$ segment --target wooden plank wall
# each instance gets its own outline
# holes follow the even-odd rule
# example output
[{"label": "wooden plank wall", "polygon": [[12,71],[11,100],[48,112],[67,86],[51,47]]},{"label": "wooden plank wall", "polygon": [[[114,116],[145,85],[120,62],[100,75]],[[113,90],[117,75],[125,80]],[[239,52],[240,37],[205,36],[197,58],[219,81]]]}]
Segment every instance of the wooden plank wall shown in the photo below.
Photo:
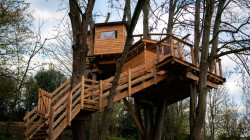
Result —
[{"label": "wooden plank wall", "polygon": [[87,39],[88,51],[87,55],[90,56],[91,55],[91,51],[90,40],[90,35],[87,35]]},{"label": "wooden plank wall", "polygon": [[140,65],[143,65],[145,62],[145,51],[143,51],[141,52],[132,58],[130,59],[126,62],[125,62],[122,72],[126,71],[130,68],[132,68],[136,67]]},{"label": "wooden plank wall", "polygon": [[145,57],[146,63],[153,63],[153,59],[157,59],[157,53],[147,50],[145,51],[146,55]]},{"label": "wooden plank wall", "polygon": [[[95,27],[95,36],[94,53],[96,55],[105,54],[109,54],[122,53],[123,51],[124,46],[126,37],[126,30],[125,25],[115,25],[111,26],[105,26]],[[101,39],[101,32],[103,32],[104,31],[117,31],[117,38],[111,39]]]}]

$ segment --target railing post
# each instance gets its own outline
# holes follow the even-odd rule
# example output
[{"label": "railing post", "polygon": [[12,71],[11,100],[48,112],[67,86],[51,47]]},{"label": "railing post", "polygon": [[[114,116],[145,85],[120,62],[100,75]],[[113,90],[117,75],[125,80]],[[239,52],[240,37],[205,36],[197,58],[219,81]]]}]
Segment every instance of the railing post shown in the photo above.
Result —
[{"label": "railing post", "polygon": [[85,86],[84,88],[85,84],[85,78],[86,77],[82,76],[81,90],[81,109],[83,109],[84,105],[84,90]]},{"label": "railing post", "polygon": [[222,76],[222,70],[221,63],[221,59],[218,59],[219,65],[219,71],[221,78]]},{"label": "railing post", "polygon": [[99,85],[99,102],[98,107],[99,105],[99,112],[102,112],[102,101],[103,87],[103,80],[100,80]]},{"label": "railing post", "polygon": [[68,121],[67,123],[70,127],[71,123],[71,116],[72,102],[72,92],[70,92],[68,96],[68,100],[67,111],[67,121]]},{"label": "railing post", "polygon": [[130,97],[131,95],[131,69],[129,67],[128,72],[128,93]]},{"label": "railing post", "polygon": [[218,75],[217,68],[217,62],[215,58],[214,61],[214,67],[215,75]]},{"label": "railing post", "polygon": [[153,70],[154,78],[154,83],[157,84],[157,72],[156,65],[156,61],[157,60],[153,59],[153,66],[154,72]]},{"label": "railing post", "polygon": [[48,131],[49,136],[49,140],[53,140],[53,129],[54,125],[53,127],[54,119],[54,110],[52,106],[50,113],[49,122],[49,133]]},{"label": "railing post", "polygon": [[160,60],[159,48],[159,44],[156,45],[157,57],[157,62],[161,61]]}]

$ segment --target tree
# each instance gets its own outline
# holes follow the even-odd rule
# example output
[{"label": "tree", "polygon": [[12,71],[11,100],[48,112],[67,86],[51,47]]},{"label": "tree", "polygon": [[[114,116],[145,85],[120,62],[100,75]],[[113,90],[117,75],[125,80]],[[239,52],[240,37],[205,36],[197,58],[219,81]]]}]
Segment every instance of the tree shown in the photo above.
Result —
[{"label": "tree", "polygon": [[127,57],[127,55],[128,51],[132,44],[131,43],[132,37],[133,39],[132,34],[134,30],[136,24],[138,20],[141,10],[143,6],[143,1],[141,0],[139,0],[136,7],[130,24],[128,30],[125,44],[123,52],[119,63],[113,80],[111,90],[110,88],[110,93],[108,97],[108,103],[106,108],[104,108],[104,111],[102,116],[101,131],[99,140],[106,139],[107,131],[110,122],[110,118],[113,111],[113,103],[114,97],[116,93],[116,89],[118,85],[119,78],[124,64]]},{"label": "tree", "polygon": [[[248,44],[242,44],[237,47],[229,47],[230,48],[228,51],[228,47],[224,52],[219,52],[226,47],[223,46],[227,46],[232,40],[227,43],[225,43],[222,47],[216,50],[216,54],[210,53],[210,57],[209,55],[210,35],[210,29],[212,22],[212,18],[214,11],[214,0],[206,0],[205,3],[205,13],[203,31],[202,41],[201,50],[200,71],[198,87],[198,103],[197,108],[192,112],[196,112],[193,120],[191,120],[191,127],[192,125],[191,131],[192,139],[199,139],[201,131],[201,129],[204,123],[205,114],[206,110],[206,101],[207,93],[208,89],[206,85],[209,63],[215,59],[221,56],[233,53],[237,53],[246,51],[250,49],[250,47],[245,46],[243,46]],[[235,29],[239,29],[247,23],[243,23],[237,28]],[[223,13],[217,12],[216,16],[220,20],[219,15]],[[233,42],[236,41],[233,34],[232,33]],[[243,37],[241,41],[244,41],[244,33],[242,33]],[[226,32],[234,33],[234,31],[229,31],[227,30]],[[219,4],[220,6],[222,5],[223,7],[223,4]],[[217,11],[220,11],[220,7],[219,10]]]},{"label": "tree", "polygon": [[[87,38],[88,26],[90,22],[89,19],[92,19],[92,13],[95,2],[95,0],[88,0],[88,3],[84,3],[82,4],[84,5],[79,5],[79,1],[77,0],[69,0],[69,6],[70,10],[69,15],[71,23],[73,39],[72,49],[73,51],[72,80],[72,87],[75,87],[81,80],[82,76],[84,76],[86,72],[85,66],[88,47],[87,46]],[[83,121],[77,122],[79,121],[73,120],[72,123],[72,127],[73,135],[74,139],[82,140],[87,139],[85,134],[86,126],[85,122]],[[81,9],[82,6],[83,6],[85,10],[84,13]]]}]

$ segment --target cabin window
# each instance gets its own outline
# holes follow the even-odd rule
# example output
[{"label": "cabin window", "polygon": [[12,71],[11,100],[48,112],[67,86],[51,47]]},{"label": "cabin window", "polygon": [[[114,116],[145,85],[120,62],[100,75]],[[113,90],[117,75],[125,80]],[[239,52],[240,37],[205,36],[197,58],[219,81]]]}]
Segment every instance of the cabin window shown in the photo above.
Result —
[{"label": "cabin window", "polygon": [[101,32],[101,39],[108,39],[117,38],[117,31],[103,31],[105,32]]}]

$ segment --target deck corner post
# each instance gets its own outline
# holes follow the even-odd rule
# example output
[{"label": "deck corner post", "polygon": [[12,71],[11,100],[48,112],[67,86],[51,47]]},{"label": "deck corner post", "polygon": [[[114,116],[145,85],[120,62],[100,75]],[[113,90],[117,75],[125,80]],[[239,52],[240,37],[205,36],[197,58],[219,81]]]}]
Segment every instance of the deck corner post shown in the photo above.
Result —
[{"label": "deck corner post", "polygon": [[131,82],[131,69],[129,67],[128,72],[128,93],[130,97],[131,95],[131,87],[132,89],[131,85],[132,87]]},{"label": "deck corner post", "polygon": [[81,108],[82,109],[83,109],[84,103],[84,90],[85,86],[84,88],[85,84],[85,78],[86,77],[82,76],[81,87],[81,99],[80,97],[81,101],[81,106],[80,104]]},{"label": "deck corner post", "polygon": [[99,105],[98,109],[99,107],[99,112],[102,112],[102,101],[103,87],[103,80],[100,80],[99,85],[99,102],[98,107]]},{"label": "deck corner post", "polygon": [[49,136],[49,140],[53,140],[53,131],[54,125],[53,127],[54,119],[54,111],[53,106],[50,111],[49,122],[49,133],[48,131]]}]

